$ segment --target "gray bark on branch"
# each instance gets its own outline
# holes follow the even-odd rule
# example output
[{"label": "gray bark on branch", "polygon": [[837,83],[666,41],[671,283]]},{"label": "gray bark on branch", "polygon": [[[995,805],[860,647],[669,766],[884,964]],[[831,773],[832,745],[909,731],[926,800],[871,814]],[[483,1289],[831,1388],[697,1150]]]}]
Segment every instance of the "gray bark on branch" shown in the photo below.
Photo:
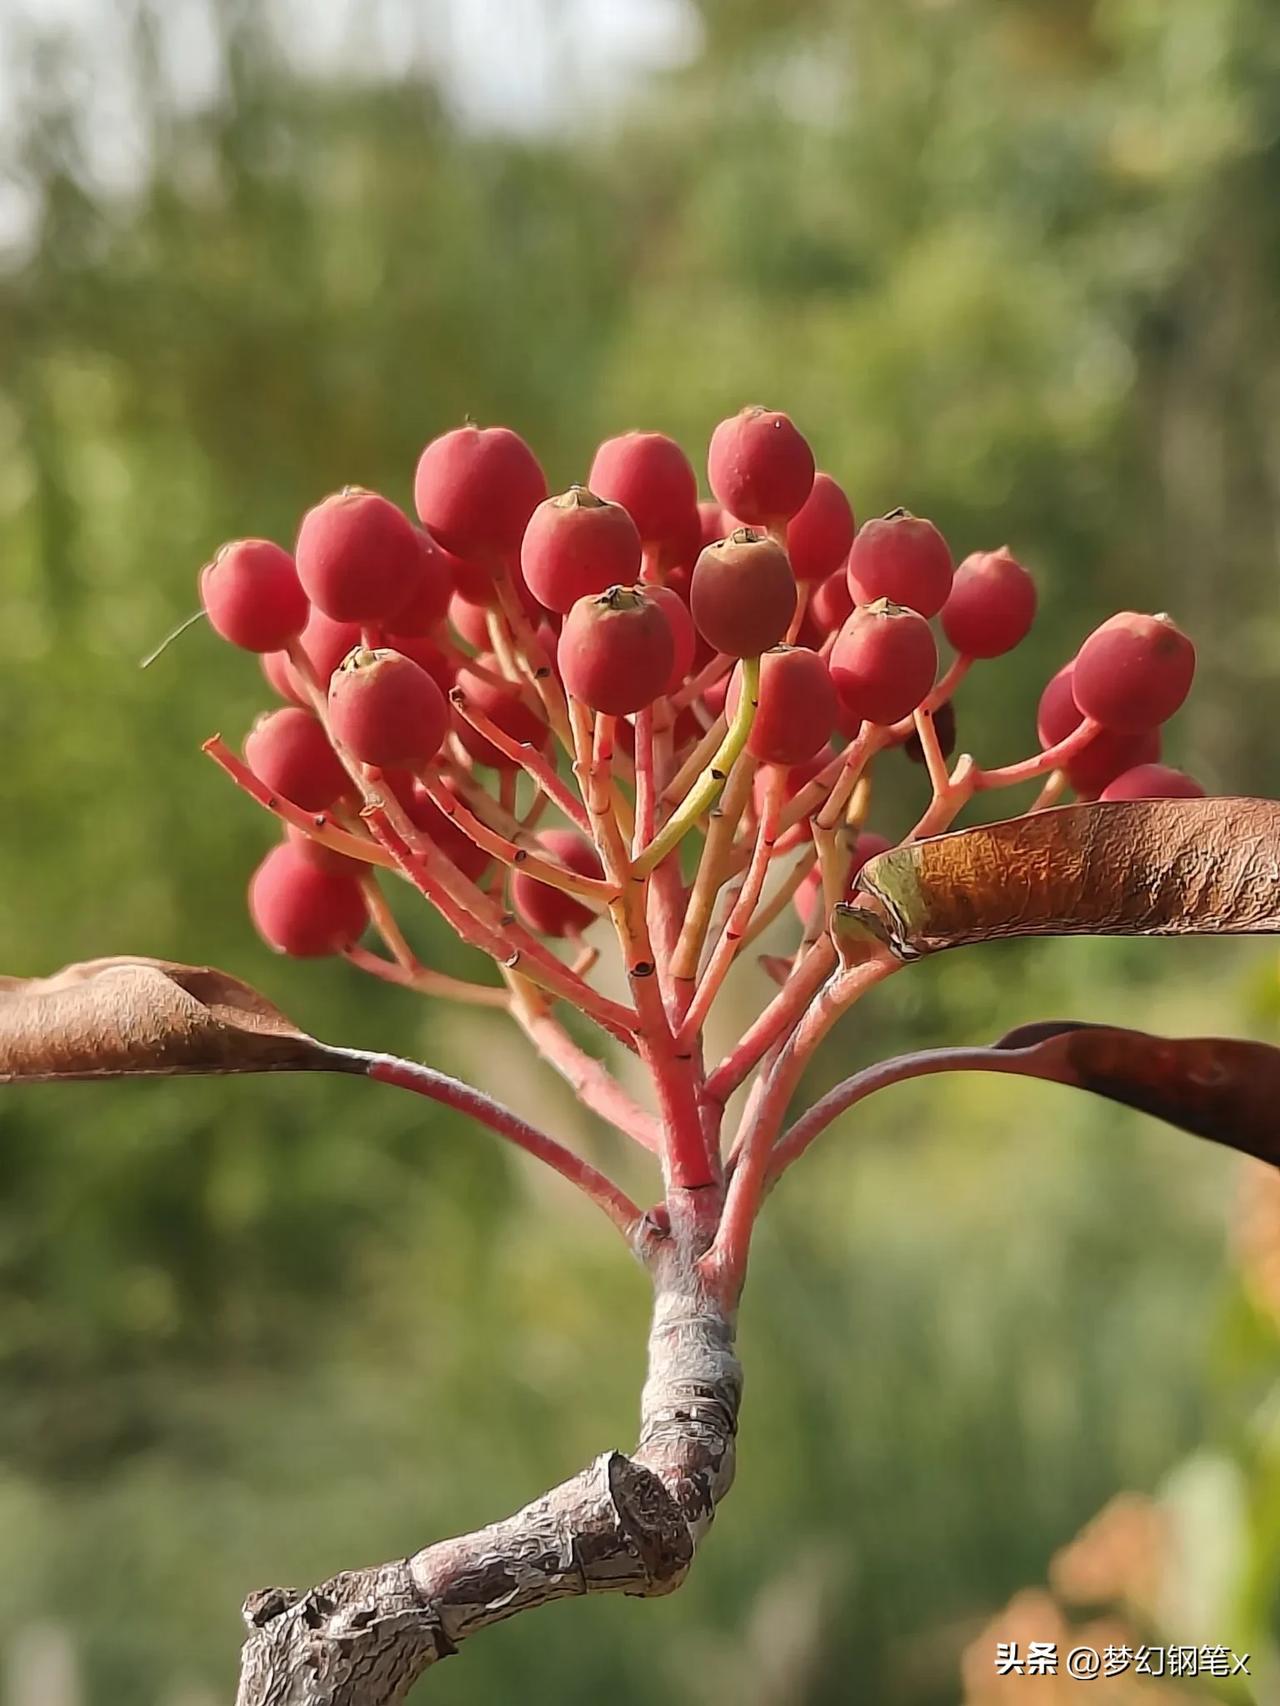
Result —
[{"label": "gray bark on branch", "polygon": [[645,1254],[656,1286],[638,1446],[631,1455],[612,1450],[511,1517],[467,1535],[435,1543],[410,1558],[342,1574],[304,1593],[268,1588],[248,1597],[243,1614],[250,1633],[243,1647],[237,1706],[396,1706],[431,1665],[455,1653],[466,1638],[493,1623],[558,1599],[608,1591],[653,1598],[679,1587],[734,1475],[734,1442],[742,1387],[731,1314],[710,1297],[670,1237],[657,1236]]}]

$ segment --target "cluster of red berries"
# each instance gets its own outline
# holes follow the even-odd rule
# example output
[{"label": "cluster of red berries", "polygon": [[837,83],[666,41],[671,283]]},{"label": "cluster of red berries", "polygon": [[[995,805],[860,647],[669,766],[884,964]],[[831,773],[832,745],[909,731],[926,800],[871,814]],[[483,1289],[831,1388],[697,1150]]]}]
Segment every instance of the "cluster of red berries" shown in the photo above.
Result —
[{"label": "cluster of red berries", "polygon": [[[466,425],[427,444],[413,481],[417,524],[386,496],[351,487],[327,498],[304,516],[293,552],[257,538],[226,545],[201,574],[201,598],[213,628],[228,641],[260,654],[266,679],[285,704],[260,718],[243,747],[246,766],[271,793],[358,836],[371,785],[471,883],[495,882],[490,856],[446,809],[456,801],[513,850],[507,902],[534,933],[572,937],[595,915],[580,895],[520,870],[531,849],[556,870],[599,879],[601,855],[576,826],[533,831],[539,808],[518,815],[514,779],[529,752],[555,773],[568,722],[555,714],[574,704],[613,725],[621,788],[637,803],[642,757],[659,795],[697,748],[739,717],[743,681],[753,682],[753,711],[744,742],[751,763],[785,769],[784,795],[792,800],[868,726],[886,731],[885,745],[916,742],[912,716],[926,704],[945,749],[955,727],[947,695],[970,660],[1001,657],[1026,637],[1037,609],[1033,580],[1007,548],[974,553],[958,565],[936,526],[901,509],[857,526],[849,500],[786,415],[751,407],[714,429],[706,465],[712,500],[699,502],[697,476],[681,447],[662,433],[630,432],[600,445],[585,484],[552,497],[535,454],[514,431]],[[1044,750],[1069,742],[1064,773],[1082,798],[1200,793],[1193,780],[1160,766],[1160,726],[1186,698],[1195,664],[1192,644],[1167,617],[1123,613],[1102,624],[1044,690],[1037,727]],[[369,866],[294,826],[254,874],[249,904],[260,933],[278,949],[303,956],[351,949],[368,923]],[[846,876],[888,843],[864,831],[849,842]],[[795,892],[801,916],[810,914],[820,885],[815,868]],[[958,657],[940,687],[937,627]],[[1090,738],[1068,742],[1088,718]]]}]

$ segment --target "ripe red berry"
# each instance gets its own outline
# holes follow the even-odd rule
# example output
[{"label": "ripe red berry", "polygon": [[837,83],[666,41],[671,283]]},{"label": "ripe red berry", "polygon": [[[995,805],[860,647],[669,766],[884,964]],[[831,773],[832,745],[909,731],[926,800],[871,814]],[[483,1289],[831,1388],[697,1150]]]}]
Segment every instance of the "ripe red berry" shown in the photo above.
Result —
[{"label": "ripe red berry", "polygon": [[430,674],[403,654],[385,649],[371,650],[360,647],[350,655],[331,679],[328,694],[329,721],[335,738],[360,762],[386,769],[422,770],[435,758],[443,742],[449,723],[448,703]]},{"label": "ripe red berry", "polygon": [[[838,712],[835,689],[825,661],[815,652],[802,647],[780,646],[763,653],[760,660],[760,685],[756,710],[747,742],[747,750],[762,763],[788,766],[806,762],[829,744]],[[733,673],[726,702],[730,717],[736,712],[740,694],[741,665]]]},{"label": "ripe red berry", "polygon": [[280,650],[301,633],[310,609],[292,556],[272,541],[250,538],[224,545],[199,575],[200,597],[212,627],[223,639],[252,652],[268,653]]},{"label": "ripe red berry", "polygon": [[1082,713],[1112,728],[1135,731],[1161,724],[1174,714],[1186,698],[1194,676],[1196,656],[1192,642],[1168,616],[1122,612],[1108,619],[1086,639],[1075,660],[1072,685],[1075,701]]},{"label": "ripe red berry", "polygon": [[291,842],[281,842],[268,853],[256,870],[249,885],[249,907],[252,920],[261,937],[278,952],[301,958],[319,957],[341,952],[355,945],[367,923],[367,907],[361,887],[353,875],[326,868]]},{"label": "ripe red berry", "polygon": [[485,872],[490,862],[489,855],[472,840],[432,799],[420,781],[407,775],[384,776],[384,783],[392,782],[396,796],[413,825],[456,865],[463,875],[474,882]]},{"label": "ripe red berry", "polygon": [[753,406],[720,423],[712,434],[708,456],[708,478],[713,492],[720,505],[748,526],[775,527],[790,520],[801,510],[813,487],[815,468],[811,448],[786,414]]},{"label": "ripe red berry", "polygon": [[[493,679],[501,667],[493,654],[483,653],[475,661],[489,673],[482,674],[466,665],[459,669],[455,687],[468,705],[487,716],[513,740],[541,751],[546,746],[548,731],[542,716],[523,696],[516,684]],[[476,730],[458,712],[454,719],[455,729],[463,745],[476,763],[498,770],[511,770],[519,767]]]},{"label": "ripe red berry", "polygon": [[703,500],[697,504],[699,523],[700,549],[725,538],[742,523],[727,513],[719,504],[712,500]]},{"label": "ripe red berry", "polygon": [[587,483],[593,492],[623,507],[631,516],[645,545],[659,547],[685,539],[697,503],[697,481],[692,467],[680,446],[664,434],[634,431],[605,441],[596,451]]},{"label": "ripe red berry", "polygon": [[294,824],[286,824],[285,840],[304,858],[309,860],[325,871],[353,876],[358,876],[369,867],[363,862],[328,846]]},{"label": "ripe red berry", "polygon": [[305,709],[287,706],[259,717],[244,742],[244,757],[249,768],[268,787],[306,811],[324,811],[346,793],[352,784],[317,718]]},{"label": "ripe red berry", "polygon": [[829,661],[831,675],[843,707],[849,715],[877,724],[891,724],[910,714],[924,699],[934,684],[937,664],[936,643],[927,621],[917,612],[883,599],[856,608],[836,638]]},{"label": "ripe red berry", "polygon": [[715,650],[737,658],[755,656],[783,640],[795,612],[796,588],[785,550],[763,533],[750,528],[740,528],[720,543],[705,547],[696,562],[690,586],[690,608],[696,628]]},{"label": "ripe red berry", "polygon": [[[854,845],[850,867],[842,899],[852,899],[857,877],[862,869],[871,859],[891,850],[895,844],[880,834],[868,831],[858,834]],[[820,899],[822,888],[820,873],[816,866],[802,882],[792,901],[801,920],[806,926],[811,922],[814,909]]]},{"label": "ripe red berry", "polygon": [[331,676],[351,650],[361,643],[361,628],[358,623],[337,621],[314,607],[300,638],[301,648],[312,668],[322,689],[326,690]]},{"label": "ripe red berry", "polygon": [[1203,798],[1207,792],[1197,780],[1185,772],[1157,763],[1145,763],[1124,771],[1104,788],[1099,797],[1104,801],[1180,798]]},{"label": "ripe red berry", "polygon": [[419,549],[419,567],[403,601],[388,618],[387,625],[400,634],[422,636],[430,634],[445,618],[459,572],[465,573],[464,565],[426,532],[415,528]]},{"label": "ripe red berry", "polygon": [[391,617],[417,587],[425,570],[420,535],[400,509],[383,496],[352,486],[328,497],[304,515],[296,545],[297,574],[312,603],[334,620],[346,622],[381,622]]},{"label": "ripe red berry", "polygon": [[484,604],[474,603],[456,593],[450,602],[449,617],[453,628],[466,643],[477,650],[487,650],[491,643],[488,623],[489,607]]},{"label": "ripe red berry", "polygon": [[[1123,731],[1104,728],[1065,766],[1067,777],[1077,794],[1084,799],[1093,799],[1123,772],[1133,767],[1156,762],[1160,756],[1160,737],[1158,729]],[[1037,732],[1042,748],[1047,749],[1066,739],[1081,723],[1083,716],[1075,701],[1072,689],[1074,663],[1068,663],[1053,676],[1043,691],[1037,713]]]},{"label": "ripe red berry", "polygon": [[[784,801],[789,802],[831,762],[835,755],[831,750],[824,748],[806,760],[792,765],[786,769],[782,776],[782,794]],[[766,792],[771,778],[764,770],[758,770],[753,783],[753,799],[758,813],[763,811]]]},{"label": "ripe red berry", "polygon": [[849,590],[847,574],[843,566],[816,586],[811,594],[807,613],[823,636],[836,633],[853,611],[853,599]]},{"label": "ripe red berry", "polygon": [[599,597],[579,599],[563,621],[556,657],[566,690],[591,709],[613,715],[627,715],[650,705],[667,687],[674,661],[674,637],[668,617],[643,587],[612,587]]},{"label": "ripe red berry", "polygon": [[855,602],[863,605],[885,598],[932,618],[943,606],[951,588],[953,571],[952,557],[945,540],[933,523],[900,508],[882,517],[865,522],[857,532],[850,551],[848,566],[849,587]]},{"label": "ripe red berry", "polygon": [[531,514],[547,495],[545,476],[531,449],[520,436],[503,426],[484,429],[470,423],[434,439],[421,453],[415,476],[415,503],[419,517],[429,532],[454,554],[482,566],[514,558]]},{"label": "ripe red berry", "polygon": [[612,585],[631,584],[640,579],[641,539],[628,510],[579,486],[572,486],[566,493],[547,499],[532,514],[521,545],[521,566],[528,588],[544,607],[564,615],[580,598],[599,595]]},{"label": "ripe red berry", "polygon": [[[556,938],[579,934],[596,916],[580,899],[517,870],[512,878],[511,891],[515,908],[529,928],[540,934]],[[550,829],[538,835],[539,846],[556,861],[580,876],[599,878],[604,874],[596,849],[581,835],[572,829]]]},{"label": "ripe red berry", "polygon": [[645,591],[650,600],[657,605],[667,620],[673,639],[673,660],[671,670],[663,692],[673,693],[690,675],[697,646],[697,636],[689,609],[678,593],[668,586],[646,584]]},{"label": "ripe red berry", "polygon": [[787,527],[786,542],[794,576],[798,582],[823,582],[843,569],[855,535],[854,514],[844,490],[831,475],[820,472],[815,475],[810,493]]},{"label": "ripe red berry", "polygon": [[273,651],[261,654],[260,661],[262,672],[267,682],[281,699],[294,704],[304,705],[306,701],[295,675],[287,653],[283,651]]},{"label": "ripe red berry", "polygon": [[385,638],[385,648],[408,657],[432,678],[443,695],[447,696],[455,681],[457,665],[452,657],[432,638],[410,634],[390,633]]},{"label": "ripe red berry", "polygon": [[1036,612],[1037,598],[1034,582],[1005,546],[996,551],[972,553],[956,569],[951,589],[941,613],[942,628],[958,654],[985,659],[1001,656],[1015,648],[1029,633]]}]

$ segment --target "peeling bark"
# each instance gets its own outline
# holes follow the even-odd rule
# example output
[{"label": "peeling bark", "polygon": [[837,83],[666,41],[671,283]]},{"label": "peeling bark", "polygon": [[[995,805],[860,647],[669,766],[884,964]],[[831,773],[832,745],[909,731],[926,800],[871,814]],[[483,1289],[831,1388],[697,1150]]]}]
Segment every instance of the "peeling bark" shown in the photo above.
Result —
[{"label": "peeling bark", "polygon": [[733,1349],[733,1311],[710,1295],[689,1252],[690,1238],[649,1224],[641,1235],[641,1255],[654,1280],[655,1298],[638,1446],[631,1455],[612,1450],[517,1513],[471,1534],[435,1543],[407,1559],[342,1574],[305,1593],[273,1588],[251,1594],[242,1611],[249,1631],[243,1650],[237,1706],[396,1706],[431,1665],[453,1654],[469,1636],[495,1622],[558,1599],[608,1591],[653,1598],[679,1587],[732,1479],[742,1373]]}]

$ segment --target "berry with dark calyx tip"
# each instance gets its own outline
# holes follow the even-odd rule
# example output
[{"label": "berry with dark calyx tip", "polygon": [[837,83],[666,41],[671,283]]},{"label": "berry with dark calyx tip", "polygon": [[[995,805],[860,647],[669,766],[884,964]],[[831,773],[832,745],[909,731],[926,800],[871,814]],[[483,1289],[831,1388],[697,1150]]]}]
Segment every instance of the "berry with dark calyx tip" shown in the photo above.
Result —
[{"label": "berry with dark calyx tip", "polygon": [[[851,863],[842,899],[847,901],[852,898],[858,874],[871,859],[891,850],[895,844],[885,837],[874,832],[865,831],[856,836]],[[820,873],[816,867],[805,878],[793,898],[793,903],[801,920],[806,926],[812,921],[814,908],[820,900],[822,889]]]},{"label": "berry with dark calyx tip", "polygon": [[298,683],[286,651],[274,651],[261,654],[260,661],[263,675],[268,683],[281,699],[297,705],[306,705],[305,697]]},{"label": "berry with dark calyx tip", "polygon": [[814,485],[815,467],[811,448],[786,414],[751,406],[719,424],[712,434],[708,455],[708,478],[713,493],[721,506],[748,526],[773,527],[786,523],[801,510]]},{"label": "berry with dark calyx tip", "polygon": [[[489,868],[490,858],[430,796],[421,782],[406,773],[392,773],[383,777],[383,787],[390,785],[410,822],[456,865],[469,880],[476,881]],[[446,793],[456,799],[455,791],[444,784]]]},{"label": "berry with dark calyx tip", "polygon": [[292,842],[285,841],[273,848],[259,865],[249,884],[249,909],[253,923],[264,940],[277,951],[302,959],[338,954],[354,946],[367,924],[367,905],[360,885],[353,874],[328,869]]},{"label": "berry with dark calyx tip", "polygon": [[323,870],[357,877],[369,867],[365,863],[325,844],[294,824],[286,824],[285,840],[303,857],[310,860]]},{"label": "berry with dark calyx tip", "polygon": [[644,587],[612,587],[599,597],[578,599],[564,620],[556,655],[565,690],[591,709],[610,715],[627,715],[648,706],[666,689],[674,663],[674,638],[668,617]]},{"label": "berry with dark calyx tip", "polygon": [[612,585],[631,584],[640,579],[641,541],[635,523],[626,508],[599,497],[586,488],[574,485],[567,492],[543,501],[532,514],[521,544],[521,567],[526,585],[543,606],[564,615],[580,598],[599,595]]},{"label": "berry with dark calyx tip", "polygon": [[431,637],[408,634],[390,633],[385,638],[386,648],[409,658],[432,677],[442,694],[447,695],[454,684],[457,666],[453,658]]},{"label": "berry with dark calyx tip", "polygon": [[921,613],[883,599],[856,608],[838,635],[830,655],[829,666],[836,691],[847,713],[875,724],[893,724],[918,708],[934,684],[938,654],[931,629]]},{"label": "berry with dark calyx tip", "polygon": [[592,491],[629,511],[645,546],[661,547],[686,537],[690,515],[697,507],[697,480],[693,469],[679,444],[662,433],[633,431],[603,442],[596,451],[587,483]]},{"label": "berry with dark calyx tip", "polygon": [[417,587],[424,568],[420,533],[397,506],[378,494],[354,486],[332,495],[306,513],[300,528],[295,551],[299,578],[313,605],[338,622],[382,622],[391,617]]},{"label": "berry with dark calyx tip", "polygon": [[470,423],[432,440],[422,452],[416,469],[414,493],[418,516],[430,533],[452,553],[480,566],[514,559],[530,516],[547,495],[545,476],[531,449],[519,435],[503,426],[484,429]]},{"label": "berry with dark calyx tip", "polygon": [[949,642],[960,655],[983,659],[999,657],[1014,649],[1026,637],[1034,621],[1037,604],[1036,588],[1029,574],[1004,546],[995,551],[970,554],[956,569],[949,595],[941,613],[941,624]]},{"label": "berry with dark calyx tip", "polygon": [[[1158,729],[1123,731],[1103,728],[1064,767],[1069,782],[1081,799],[1095,799],[1111,782],[1128,769],[1158,761],[1162,747]],[[1074,660],[1055,673],[1043,691],[1038,707],[1037,732],[1043,750],[1064,741],[1084,720],[1072,691]]]},{"label": "berry with dark calyx tip", "polygon": [[324,811],[350,790],[351,782],[318,719],[309,711],[295,707],[285,707],[260,716],[243,743],[245,762],[263,784],[306,811]]},{"label": "berry with dark calyx tip", "polygon": [[1073,696],[1082,714],[1114,729],[1136,731],[1164,723],[1177,711],[1188,695],[1195,671],[1196,655],[1192,642],[1168,616],[1122,612],[1108,619],[1086,639],[1075,659],[1072,684]]},{"label": "berry with dark calyx tip", "polygon": [[[541,881],[517,869],[512,878],[511,893],[515,908],[529,928],[541,935],[557,938],[579,934],[594,919],[594,912],[578,898]],[[601,878],[603,870],[595,848],[575,830],[554,828],[542,832],[537,838],[540,847],[554,860],[579,876]]]},{"label": "berry with dark calyx tip", "polygon": [[385,769],[422,770],[438,754],[449,725],[449,707],[434,678],[409,658],[393,650],[357,648],[331,678],[328,694],[329,721],[335,738],[360,762]]},{"label": "berry with dark calyx tip", "polygon": [[[953,703],[948,701],[935,708],[932,714],[935,731],[943,757],[948,758],[953,754],[956,744],[956,716]],[[912,763],[925,764],[923,747],[918,733],[913,729],[903,745],[903,752]]]},{"label": "berry with dark calyx tip", "polygon": [[446,550],[426,531],[415,529],[420,549],[419,571],[405,599],[388,618],[387,626],[404,635],[424,636],[431,633],[446,616],[459,572],[466,572],[460,560]]},{"label": "berry with dark calyx tip", "polygon": [[336,621],[314,607],[300,638],[301,649],[311,666],[322,689],[326,689],[331,676],[351,650],[361,643],[362,633],[359,623]]},{"label": "berry with dark calyx tip", "polygon": [[[757,706],[747,741],[747,751],[762,763],[787,766],[806,762],[829,744],[837,716],[836,692],[825,662],[816,652],[802,647],[778,646],[760,655],[760,682]],[[725,706],[731,718],[736,713],[740,691],[741,665],[733,673]]]},{"label": "berry with dark calyx tip", "polygon": [[211,626],[224,639],[247,650],[263,654],[279,651],[300,635],[310,610],[293,557],[278,545],[263,539],[244,539],[223,546],[199,575],[200,597]]},{"label": "berry with dark calyx tip", "polygon": [[[483,674],[464,665],[458,671],[454,691],[461,694],[466,704],[485,715],[513,740],[542,751],[547,744],[548,730],[542,716],[525,698],[516,684],[493,679],[501,671],[497,660],[492,654],[482,653],[475,663],[489,673]],[[519,767],[472,726],[458,711],[454,718],[455,729],[464,747],[476,763],[498,770],[512,770]]]},{"label": "berry with dark calyx tip", "polygon": [[947,543],[933,523],[900,508],[882,517],[866,521],[855,536],[848,560],[849,587],[854,601],[862,605],[886,598],[930,618],[942,609],[952,586],[953,562]]},{"label": "berry with dark calyx tip", "polygon": [[1197,780],[1185,772],[1157,763],[1145,763],[1123,772],[1102,790],[1099,797],[1102,801],[1114,801],[1152,799],[1204,798],[1206,791]]},{"label": "berry with dark calyx tip", "polygon": [[673,663],[663,692],[674,693],[690,675],[697,646],[697,636],[688,607],[675,591],[666,586],[645,584],[646,593],[663,613],[671,631],[673,643]]},{"label": "berry with dark calyx tip", "polygon": [[821,582],[843,570],[855,535],[855,519],[847,496],[837,481],[826,473],[817,472],[811,490],[800,510],[790,519],[786,534],[786,545],[794,576],[798,582]]},{"label": "berry with dark calyx tip", "polygon": [[824,636],[836,633],[852,613],[854,601],[849,590],[847,573],[843,567],[829,576],[814,588],[809,599],[807,614]]},{"label": "berry with dark calyx tip", "polygon": [[796,610],[796,586],[785,551],[764,533],[751,528],[739,528],[725,540],[704,548],[696,562],[690,586],[690,608],[696,628],[715,650],[739,658],[757,656],[784,638]]}]

